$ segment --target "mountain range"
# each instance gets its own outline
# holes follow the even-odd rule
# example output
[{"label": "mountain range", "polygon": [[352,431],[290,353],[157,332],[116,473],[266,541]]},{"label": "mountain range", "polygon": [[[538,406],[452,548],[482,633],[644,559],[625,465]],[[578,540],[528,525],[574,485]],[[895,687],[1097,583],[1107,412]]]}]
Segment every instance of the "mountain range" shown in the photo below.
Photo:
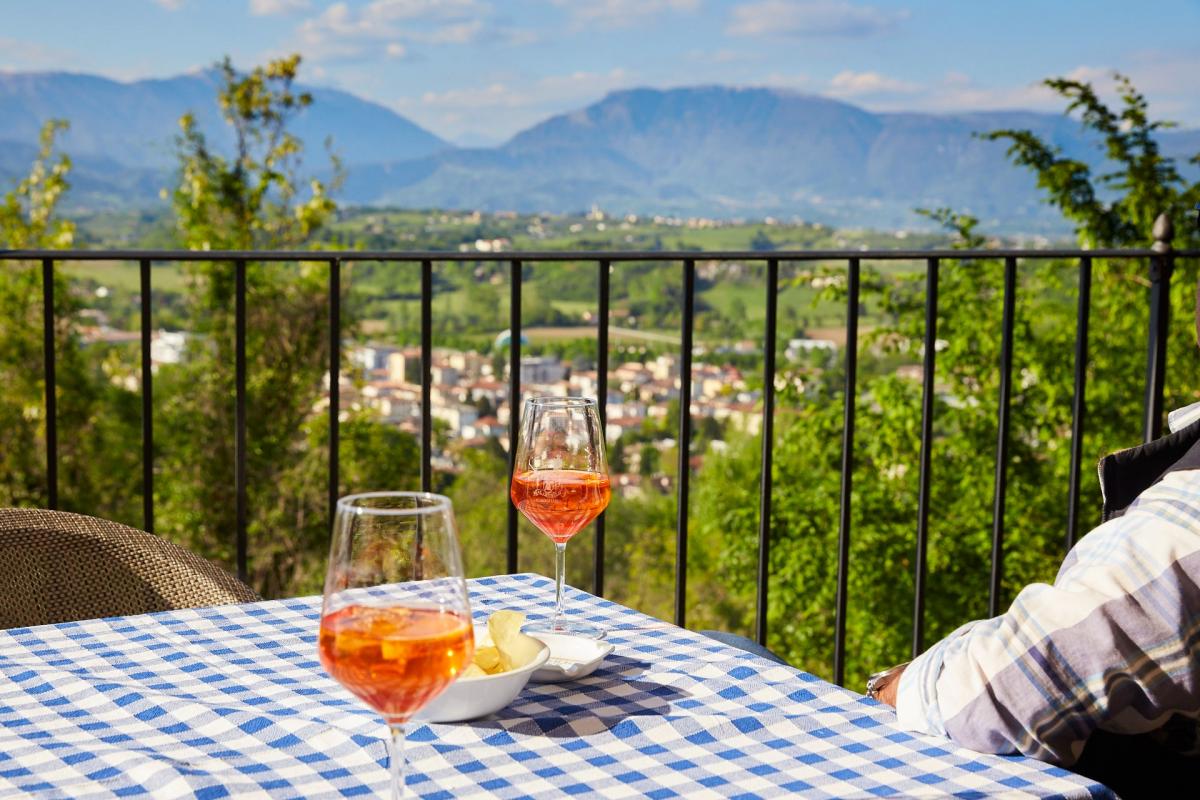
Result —
[{"label": "mountain range", "polygon": [[[920,226],[913,208],[947,206],[977,215],[991,231],[1056,232],[1066,229],[1056,212],[1041,203],[1032,175],[1007,162],[1004,143],[983,141],[974,134],[1002,128],[1027,128],[1066,153],[1101,168],[1103,153],[1076,121],[1063,115],[1018,111],[943,114],[871,112],[837,100],[776,89],[708,86],[687,88],[622,90],[576,111],[551,117],[493,148],[458,148],[387,108],[335,89],[311,88],[315,103],[299,115],[293,129],[308,145],[307,164],[326,163],[319,150],[328,137],[349,173],[341,199],[348,204],[555,212],[576,212],[595,205],[614,213],[654,213],[732,217],[795,216],[832,225],[879,228]],[[97,76],[65,73],[4,73],[0,75],[0,182],[24,173],[35,150],[37,131],[46,118],[65,118],[72,124],[61,145],[75,160],[72,195],[76,207],[139,207],[161,203],[160,189],[170,183],[178,116],[191,110],[216,148],[228,148],[231,142],[215,102],[217,76],[207,73],[124,83]],[[1176,157],[1190,179],[1200,177],[1185,161],[1200,150],[1200,130],[1162,131],[1163,152]]]}]

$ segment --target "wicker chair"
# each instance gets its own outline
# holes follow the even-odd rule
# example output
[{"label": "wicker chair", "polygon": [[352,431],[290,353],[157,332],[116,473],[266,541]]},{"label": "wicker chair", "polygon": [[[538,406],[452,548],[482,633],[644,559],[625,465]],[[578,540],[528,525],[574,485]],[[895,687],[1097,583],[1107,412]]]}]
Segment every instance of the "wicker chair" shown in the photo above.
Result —
[{"label": "wicker chair", "polygon": [[258,600],[256,594],[232,575],[188,551],[157,536],[116,523],[77,514],[32,509],[0,508],[0,628],[43,624]]}]

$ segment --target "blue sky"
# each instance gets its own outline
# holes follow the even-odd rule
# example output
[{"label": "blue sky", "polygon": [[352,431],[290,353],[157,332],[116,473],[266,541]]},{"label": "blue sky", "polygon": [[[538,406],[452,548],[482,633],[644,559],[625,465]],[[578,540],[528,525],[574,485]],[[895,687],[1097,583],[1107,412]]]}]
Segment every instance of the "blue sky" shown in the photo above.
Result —
[{"label": "blue sky", "polygon": [[1109,86],[1113,69],[1124,71],[1146,92],[1157,115],[1200,128],[1200,0],[1156,0],[1153,4],[1099,0],[914,0],[910,2],[838,0],[351,0],[333,3],[316,0],[8,0],[0,17],[0,69],[15,71],[63,70],[96,73],[124,80],[169,76],[207,66],[228,53],[243,67],[295,50],[304,54],[303,81],[345,89],[385,105],[454,142],[494,143],[550,115],[587,105],[612,90],[636,86],[668,87],[700,84],[769,85],[840,98],[871,109],[951,111],[1006,108],[1060,109],[1061,105],[1035,84],[1046,76],[1067,75]]}]

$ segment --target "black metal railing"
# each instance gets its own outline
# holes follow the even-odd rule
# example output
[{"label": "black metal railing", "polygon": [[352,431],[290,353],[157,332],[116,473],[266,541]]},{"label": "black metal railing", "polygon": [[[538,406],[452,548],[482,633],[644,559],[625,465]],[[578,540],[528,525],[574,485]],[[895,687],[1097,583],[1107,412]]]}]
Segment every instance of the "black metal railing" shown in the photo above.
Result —
[{"label": "black metal railing", "polygon": [[[837,570],[834,681],[844,681],[860,283],[861,261],[924,261],[926,265],[925,321],[912,650],[915,656],[924,647],[924,611],[937,336],[938,280],[941,263],[1003,259],[1004,290],[989,602],[993,614],[999,609],[1003,573],[1005,497],[1017,263],[1021,260],[1075,260],[1079,266],[1078,301],[1066,545],[1073,546],[1077,526],[1084,424],[1092,259],[1145,259],[1149,265],[1149,322],[1145,392],[1144,436],[1147,442],[1161,433],[1170,276],[1176,257],[1200,258],[1200,251],[1172,252],[1170,225],[1155,225],[1156,244],[1150,249],[1060,249],[813,251],[609,252],[605,251],[492,253],[365,251],[242,251],[94,250],[82,251],[0,250],[0,263],[35,260],[42,262],[48,505],[58,507],[57,437],[53,274],[58,261],[131,261],[140,265],[144,528],[154,530],[151,339],[151,267],[154,262],[230,262],[235,274],[235,413],[236,563],[239,576],[246,575],[246,270],[248,262],[325,262],[329,268],[329,514],[331,520],[338,491],[339,376],[341,368],[341,266],[353,262],[405,263],[420,268],[421,370],[420,486],[427,491],[432,486],[431,389],[433,271],[436,262],[507,262],[510,268],[509,437],[515,443],[519,430],[522,270],[524,263],[597,262],[598,334],[597,368],[601,418],[606,419],[610,291],[609,275],[614,264],[632,262],[674,262],[681,266],[682,307],[679,392],[680,402],[674,619],[679,626],[686,623],[691,364],[695,311],[696,259],[765,263],[767,271],[763,379],[762,459],[755,634],[759,642],[766,642],[771,504],[777,301],[780,262],[844,262],[847,266],[845,385]],[[593,584],[596,594],[604,593],[605,545],[603,514],[597,521]],[[507,520],[507,570],[518,570],[517,511],[510,501]]]}]

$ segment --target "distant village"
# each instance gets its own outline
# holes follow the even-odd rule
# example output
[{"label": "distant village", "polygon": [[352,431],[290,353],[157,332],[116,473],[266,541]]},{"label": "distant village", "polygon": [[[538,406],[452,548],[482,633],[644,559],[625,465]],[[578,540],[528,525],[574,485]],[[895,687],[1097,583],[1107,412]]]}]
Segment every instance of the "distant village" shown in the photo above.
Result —
[{"label": "distant village", "polygon": [[[461,448],[484,447],[492,438],[507,452],[509,445],[508,365],[497,375],[493,358],[478,352],[435,348],[432,353],[430,398],[432,419],[444,425],[446,447],[434,452],[434,467],[450,473],[459,469],[453,454]],[[421,413],[420,350],[379,345],[359,346],[347,353],[351,368],[343,372],[338,383],[342,409],[366,408],[375,411],[383,422],[419,435]],[[638,433],[647,427],[661,431],[671,401],[680,398],[679,359],[677,355],[661,355],[645,363],[631,361],[614,365],[608,376],[606,437],[611,447],[625,435]],[[719,366],[698,361],[693,363],[690,409],[694,418],[708,418],[753,436],[761,426],[760,390],[749,390],[740,370],[730,365]],[[596,370],[578,370],[554,356],[523,356],[520,361],[520,381],[523,395],[600,397]],[[644,491],[646,483],[668,489],[671,483],[657,475],[647,475],[641,464],[642,451],[635,448],[623,458],[625,471],[613,474],[614,488],[627,496]],[[666,436],[653,441],[650,445],[661,453],[674,448],[677,440]]]},{"label": "distant village", "polygon": [[[462,469],[457,456],[464,448],[486,447],[492,439],[506,452],[509,446],[508,361],[488,353],[434,347],[431,366],[430,411],[439,435],[434,438],[433,466],[439,471],[453,473]],[[669,492],[672,484],[668,477],[642,463],[647,446],[659,453],[658,465],[677,444],[665,426],[671,402],[680,398],[679,355],[666,353],[645,361],[617,362],[610,367],[606,401],[606,436],[610,447],[637,437],[640,446],[627,449],[613,475],[614,490],[631,497],[654,487]],[[421,349],[373,343],[348,347],[337,389],[343,418],[356,411],[369,410],[383,423],[414,435],[421,434]],[[708,363],[705,358],[722,355],[697,349],[692,366],[690,413],[696,422],[711,418],[723,429],[756,435],[761,427],[761,390],[749,388],[741,370],[729,364]],[[533,355],[520,358],[520,381],[524,397],[539,395],[599,397],[598,373],[593,369],[577,369],[555,356]],[[151,337],[151,366],[179,363],[184,358],[189,336],[184,332],[157,330]],[[100,318],[81,330],[84,341],[135,344],[139,334],[111,329]],[[836,350],[835,342],[818,339],[790,340],[785,357],[795,360],[802,352],[817,349]],[[137,391],[138,376],[132,373],[113,379]],[[761,352],[754,342],[736,344],[737,353]],[[507,331],[496,338],[494,349],[507,350]],[[710,440],[708,448],[723,449],[724,441]],[[327,397],[313,410],[324,413],[328,408]],[[643,434],[647,431],[657,432],[649,442]],[[702,461],[704,453],[693,455],[694,462]]]}]

